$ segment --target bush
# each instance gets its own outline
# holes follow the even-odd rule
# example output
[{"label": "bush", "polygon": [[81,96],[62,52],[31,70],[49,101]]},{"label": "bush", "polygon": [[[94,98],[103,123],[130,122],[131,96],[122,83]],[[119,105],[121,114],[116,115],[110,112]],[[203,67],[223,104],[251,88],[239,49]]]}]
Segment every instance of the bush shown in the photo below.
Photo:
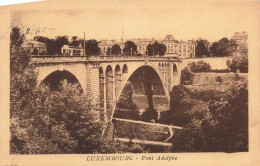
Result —
[{"label": "bush", "polygon": [[232,72],[237,72],[238,69],[241,73],[247,73],[248,71],[248,56],[246,55],[242,55],[244,56],[237,56],[233,58],[231,64],[230,63],[230,68]]},{"label": "bush", "polygon": [[232,71],[229,69],[216,69],[212,70],[211,68],[210,72],[219,73],[230,73]]},{"label": "bush", "polygon": [[158,112],[154,109],[149,108],[144,112],[143,113],[141,116],[141,120],[143,121],[150,122],[152,120],[154,120],[156,123],[158,120]]},{"label": "bush", "polygon": [[115,119],[116,118],[129,119],[136,120],[140,120],[140,112],[137,110],[123,110],[116,108],[116,110],[114,114]]},{"label": "bush", "polygon": [[144,151],[144,149],[140,146],[142,145],[137,144],[133,144],[132,148],[130,148],[130,151],[133,153],[143,153]]},{"label": "bush", "polygon": [[193,83],[194,77],[194,73],[189,69],[191,68],[185,67],[181,72],[181,84],[186,85],[190,85]]},{"label": "bush", "polygon": [[205,62],[201,60],[197,62],[192,62],[187,65],[189,66],[191,71],[195,73],[200,72],[210,72],[211,68],[210,64]]},{"label": "bush", "polygon": [[126,109],[134,110],[138,108],[133,101],[132,97],[133,93],[133,91],[131,83],[127,82],[124,87],[118,101],[116,106],[117,108]]},{"label": "bush", "polygon": [[[37,87],[33,92],[31,98],[27,100],[28,102],[24,104],[17,110],[12,110],[11,123],[11,153],[25,154],[41,154],[50,153],[54,154],[59,153],[91,153],[95,151],[100,144],[101,132],[101,124],[99,121],[99,116],[98,105],[94,105],[92,100],[83,94],[81,92],[79,85],[73,84],[74,85],[68,84],[65,80],[60,87],[60,91],[50,91],[48,87]],[[17,132],[20,130],[24,132]]]},{"label": "bush", "polygon": [[[172,151],[177,152],[217,152],[221,151],[228,152],[235,152],[248,151],[248,88],[246,83],[239,83],[232,85],[230,89],[223,94],[221,98],[217,99],[213,99],[205,104],[206,107],[202,108],[203,112],[202,117],[201,115],[195,116],[196,114],[193,113],[191,117],[189,122],[185,124],[184,129],[180,131],[175,133],[175,137],[173,139],[173,144]],[[196,108],[195,110],[199,110],[200,108]],[[200,107],[201,104],[196,104]],[[190,112],[193,112],[191,109]]]},{"label": "bush", "polygon": [[216,78],[216,82],[219,82],[219,84],[222,84],[223,80],[221,76],[217,76]]}]

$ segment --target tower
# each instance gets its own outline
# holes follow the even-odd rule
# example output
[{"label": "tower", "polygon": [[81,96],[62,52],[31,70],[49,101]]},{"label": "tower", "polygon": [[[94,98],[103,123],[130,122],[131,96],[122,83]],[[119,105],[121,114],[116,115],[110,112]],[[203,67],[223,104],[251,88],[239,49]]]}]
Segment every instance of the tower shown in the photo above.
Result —
[{"label": "tower", "polygon": [[123,42],[123,28],[122,26],[122,31],[121,42]]}]

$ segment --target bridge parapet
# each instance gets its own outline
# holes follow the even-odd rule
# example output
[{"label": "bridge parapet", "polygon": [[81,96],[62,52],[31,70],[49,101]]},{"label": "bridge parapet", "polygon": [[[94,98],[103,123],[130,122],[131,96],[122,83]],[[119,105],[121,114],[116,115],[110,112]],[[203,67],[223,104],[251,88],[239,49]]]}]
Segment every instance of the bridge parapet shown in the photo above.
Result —
[{"label": "bridge parapet", "polygon": [[68,56],[50,55],[47,55],[43,56],[33,56],[31,57],[33,62],[40,63],[60,62],[85,62],[98,61],[102,62],[117,61],[147,61],[145,60],[154,61],[179,61],[179,59],[172,57],[154,56],[150,57],[146,56],[89,56],[91,57],[83,56]]},{"label": "bridge parapet", "polygon": [[31,58],[33,62],[40,63],[58,62],[74,62],[85,61],[88,59],[84,56],[32,56]]}]

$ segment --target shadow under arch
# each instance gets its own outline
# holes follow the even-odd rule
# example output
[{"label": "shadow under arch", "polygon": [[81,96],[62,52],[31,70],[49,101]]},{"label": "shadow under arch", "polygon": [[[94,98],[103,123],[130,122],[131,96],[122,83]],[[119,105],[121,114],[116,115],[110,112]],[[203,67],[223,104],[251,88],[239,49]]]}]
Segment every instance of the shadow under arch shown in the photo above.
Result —
[{"label": "shadow under arch", "polygon": [[[150,64],[145,64],[147,65],[142,65],[133,71],[127,74],[127,75],[124,80],[118,95],[116,99],[116,102],[118,101],[123,90],[127,82],[131,81],[133,79],[131,78],[136,78],[137,75],[140,75],[137,77],[142,77],[142,74],[140,74],[144,71],[148,71],[147,78],[146,76],[143,80],[147,81],[146,82],[145,84],[143,81],[144,85],[144,86],[142,90],[140,90],[140,86],[139,85],[139,90],[134,86],[137,86],[133,84],[133,90],[135,93],[136,94],[143,94],[147,95],[148,91],[149,91],[148,89],[152,88],[154,93],[152,94],[157,95],[164,95],[169,96],[169,94],[167,92],[166,88],[163,83],[162,80],[163,80],[159,72],[158,68]],[[112,119],[114,114],[115,108],[116,110],[116,105],[115,103],[113,110],[112,109],[112,114],[110,118],[111,121]],[[141,83],[143,82],[138,82]],[[151,87],[152,86],[154,87]]]},{"label": "shadow under arch", "polygon": [[51,73],[46,77],[45,78],[41,83],[41,84],[45,84],[45,85],[49,86],[50,90],[53,91],[59,90],[59,86],[60,86],[62,81],[67,80],[68,83],[73,84],[78,84],[80,88],[80,92],[83,93],[83,90],[81,85],[76,77],[70,72],[66,70],[61,71],[57,70]]},{"label": "shadow under arch", "polygon": [[172,71],[173,69],[173,76],[172,74],[173,81],[173,85],[177,85],[179,75],[178,77],[178,69],[176,64],[174,62],[173,66]]}]

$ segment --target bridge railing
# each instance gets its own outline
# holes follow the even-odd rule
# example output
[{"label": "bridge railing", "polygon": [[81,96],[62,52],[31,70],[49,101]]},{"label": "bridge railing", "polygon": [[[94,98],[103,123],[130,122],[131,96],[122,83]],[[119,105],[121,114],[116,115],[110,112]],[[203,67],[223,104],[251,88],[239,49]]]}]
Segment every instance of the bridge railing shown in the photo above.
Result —
[{"label": "bridge railing", "polygon": [[89,56],[91,57],[83,56],[73,56],[55,55],[46,55],[42,56],[31,56],[32,60],[38,62],[47,62],[64,61],[91,61],[95,60],[100,61],[105,60],[103,61],[110,60],[176,60],[177,58],[172,57],[154,56],[117,56]]},{"label": "bridge railing", "polygon": [[49,62],[62,61],[86,61],[87,59],[87,57],[85,56],[66,56],[50,55],[46,55],[44,56],[31,56],[32,61],[40,62],[42,61],[46,62],[51,61]]}]

